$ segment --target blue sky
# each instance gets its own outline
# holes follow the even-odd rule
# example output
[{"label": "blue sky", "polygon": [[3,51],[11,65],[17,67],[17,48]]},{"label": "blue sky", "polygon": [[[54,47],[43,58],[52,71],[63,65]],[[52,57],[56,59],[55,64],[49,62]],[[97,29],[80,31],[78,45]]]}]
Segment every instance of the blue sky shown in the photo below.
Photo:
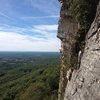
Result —
[{"label": "blue sky", "polygon": [[60,6],[58,0],[0,0],[0,51],[59,51],[60,43],[60,42],[56,37],[57,31],[57,27],[59,16]]}]

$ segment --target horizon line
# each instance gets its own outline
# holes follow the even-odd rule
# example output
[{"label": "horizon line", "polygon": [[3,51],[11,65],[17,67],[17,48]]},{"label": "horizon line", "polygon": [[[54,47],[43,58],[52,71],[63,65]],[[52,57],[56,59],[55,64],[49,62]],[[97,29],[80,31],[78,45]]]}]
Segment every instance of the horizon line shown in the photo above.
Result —
[{"label": "horizon line", "polygon": [[60,54],[60,51],[0,51],[1,52],[59,52]]}]

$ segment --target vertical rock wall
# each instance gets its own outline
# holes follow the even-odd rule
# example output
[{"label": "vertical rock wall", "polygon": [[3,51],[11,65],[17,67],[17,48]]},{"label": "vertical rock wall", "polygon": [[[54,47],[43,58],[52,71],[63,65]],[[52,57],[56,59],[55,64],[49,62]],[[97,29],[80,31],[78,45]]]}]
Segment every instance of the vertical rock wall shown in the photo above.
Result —
[{"label": "vertical rock wall", "polygon": [[[61,40],[61,64],[60,79],[58,96],[58,100],[96,100],[100,100],[100,3],[98,4],[96,16],[94,22],[93,22],[89,31],[87,34],[85,42],[86,42],[83,54],[81,57],[81,50],[80,52],[77,48],[77,39],[78,23],[71,18],[72,17],[67,14],[67,0],[61,0],[61,8],[59,24],[58,31],[58,35],[57,35]],[[79,63],[80,63],[79,67],[80,67],[79,69],[77,68]]]},{"label": "vertical rock wall", "polygon": [[[73,66],[75,66],[75,64],[77,61],[77,54],[74,52],[76,52],[75,49],[76,39],[76,35],[78,28],[78,24],[77,22],[73,20],[71,16],[67,15],[67,0],[63,0],[59,3],[61,3],[61,7],[60,18],[59,22],[58,33],[57,37],[61,39],[61,51],[60,49],[61,55],[61,63],[60,78],[59,89],[58,96],[58,100],[62,100],[64,96],[65,88],[68,80],[66,79],[68,78],[69,80],[72,70],[73,70]],[[68,77],[66,77],[66,72],[69,71],[69,73]],[[68,69],[71,67],[72,67],[72,69]]]}]

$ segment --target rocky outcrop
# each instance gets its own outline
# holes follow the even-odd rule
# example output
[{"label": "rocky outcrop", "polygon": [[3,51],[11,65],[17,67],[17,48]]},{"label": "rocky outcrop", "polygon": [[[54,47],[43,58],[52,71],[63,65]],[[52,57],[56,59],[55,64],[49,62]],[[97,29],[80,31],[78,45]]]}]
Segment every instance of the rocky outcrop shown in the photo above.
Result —
[{"label": "rocky outcrop", "polygon": [[85,43],[84,52],[79,50],[77,47],[77,32],[79,28],[78,22],[75,21],[71,16],[67,15],[67,0],[61,0],[61,8],[59,25],[58,30],[58,35],[57,35],[61,40],[61,64],[60,79],[58,96],[58,100],[96,100],[100,100],[100,2],[97,7],[97,11],[96,16],[91,26],[91,27],[86,36]]},{"label": "rocky outcrop", "polygon": [[[77,33],[78,27],[78,23],[72,19],[72,17],[68,15],[67,15],[66,11],[67,13],[67,6],[66,8],[67,3],[66,0],[62,2],[61,3],[61,7],[60,18],[59,22],[58,33],[57,37],[61,39],[61,51],[60,49],[61,55],[61,65],[60,76],[59,89],[58,96],[58,100],[62,100],[64,95],[65,87],[67,83],[67,78],[70,78],[72,70],[73,69],[70,69],[69,74],[69,76],[68,74],[66,78],[66,71],[68,71],[68,68],[67,70],[68,66],[70,68],[71,65],[72,67],[72,60],[74,61],[73,63],[74,65],[76,61],[74,57],[76,56],[76,54],[73,58],[75,47],[75,43],[76,39],[75,41],[76,34],[74,33]],[[67,68],[66,66],[67,65]]]}]

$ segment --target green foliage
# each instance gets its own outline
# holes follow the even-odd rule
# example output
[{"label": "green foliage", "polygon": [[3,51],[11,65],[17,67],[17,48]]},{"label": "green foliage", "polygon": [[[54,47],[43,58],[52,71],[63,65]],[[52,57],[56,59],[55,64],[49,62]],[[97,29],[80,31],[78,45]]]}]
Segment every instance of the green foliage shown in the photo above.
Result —
[{"label": "green foliage", "polygon": [[44,96],[47,95],[48,95],[49,90],[48,92],[49,89],[44,86],[46,85],[42,82],[38,82],[34,84],[33,83],[30,87],[29,85],[28,89],[21,95],[20,100],[43,100]]},{"label": "green foliage", "polygon": [[[85,41],[84,42],[85,38],[85,37],[90,27],[90,26],[94,19],[96,12],[96,8],[99,0],[68,0],[67,2],[68,10],[68,14],[72,16],[74,20],[75,19],[80,25],[77,35],[77,38],[75,39],[76,41],[77,51],[81,49],[82,51],[84,49]],[[71,40],[73,40],[72,38]]]},{"label": "green foliage", "polygon": [[85,32],[87,32],[95,16],[97,4],[98,2],[98,0],[68,0],[68,11],[69,15],[70,15],[74,18],[80,23],[81,27],[82,30],[83,28]]},{"label": "green foliage", "polygon": [[[59,60],[58,56],[54,56],[49,58],[48,56],[44,58],[42,57],[31,58],[31,59],[26,57],[26,58],[20,58],[22,59],[14,58],[13,57],[13,61],[9,62],[6,61],[6,63],[0,64],[0,71],[5,74],[2,75],[1,73],[0,80],[0,100],[55,100],[57,99],[57,95],[59,80],[59,69],[60,71],[59,64]],[[13,63],[12,62],[16,61],[16,59],[20,61],[15,62],[15,63],[13,66],[9,66]],[[26,59],[26,61],[24,60]]]}]

